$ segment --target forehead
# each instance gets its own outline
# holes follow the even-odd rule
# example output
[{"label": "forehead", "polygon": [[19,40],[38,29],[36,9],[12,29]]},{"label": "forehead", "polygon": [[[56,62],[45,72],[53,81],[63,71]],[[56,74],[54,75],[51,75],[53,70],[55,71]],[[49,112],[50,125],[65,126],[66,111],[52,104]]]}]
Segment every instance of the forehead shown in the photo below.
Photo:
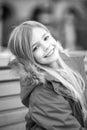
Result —
[{"label": "forehead", "polygon": [[37,42],[46,34],[47,34],[47,32],[44,28],[36,27],[32,29],[32,44],[33,44]]}]

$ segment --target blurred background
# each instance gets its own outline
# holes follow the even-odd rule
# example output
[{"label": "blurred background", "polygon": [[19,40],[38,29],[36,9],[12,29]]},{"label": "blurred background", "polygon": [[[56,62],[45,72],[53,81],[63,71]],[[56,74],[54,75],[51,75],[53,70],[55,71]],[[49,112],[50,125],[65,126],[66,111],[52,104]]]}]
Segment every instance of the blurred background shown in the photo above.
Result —
[{"label": "blurred background", "polygon": [[87,8],[87,1],[85,0],[0,0],[0,50],[6,49],[8,42],[9,36],[14,27],[20,23],[26,20],[35,20],[40,22],[44,24],[48,27],[55,38],[60,41],[64,48],[68,48],[72,50],[87,50]]},{"label": "blurred background", "polygon": [[87,1],[85,0],[0,0],[0,49],[1,51],[3,47],[4,49],[7,47],[9,36],[14,27],[20,23],[26,20],[35,20],[40,22],[44,24],[48,27],[55,38],[60,41],[64,48],[68,48],[72,50],[87,50],[87,43],[86,45],[87,39],[87,14],[86,16],[87,10]]}]

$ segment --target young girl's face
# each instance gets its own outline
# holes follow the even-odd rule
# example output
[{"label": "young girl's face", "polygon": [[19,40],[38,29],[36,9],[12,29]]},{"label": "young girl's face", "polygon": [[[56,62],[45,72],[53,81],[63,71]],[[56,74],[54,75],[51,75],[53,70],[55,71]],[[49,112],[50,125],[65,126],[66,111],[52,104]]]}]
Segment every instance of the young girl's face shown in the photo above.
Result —
[{"label": "young girl's face", "polygon": [[33,55],[36,61],[41,64],[48,65],[52,66],[56,61],[58,58],[58,53],[57,44],[58,44],[55,39],[51,36],[51,34],[44,29],[42,28],[37,27],[33,29],[32,32],[32,45],[31,45],[32,47]]}]

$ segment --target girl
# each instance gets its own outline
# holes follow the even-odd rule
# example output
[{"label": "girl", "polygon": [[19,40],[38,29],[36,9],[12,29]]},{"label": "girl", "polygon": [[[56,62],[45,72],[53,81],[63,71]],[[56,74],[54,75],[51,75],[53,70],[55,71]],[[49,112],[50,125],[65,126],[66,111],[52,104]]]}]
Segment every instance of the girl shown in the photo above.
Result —
[{"label": "girl", "polygon": [[21,89],[21,98],[22,102],[25,106],[29,108],[29,112],[27,114],[25,118],[27,123],[26,124],[26,129],[29,130],[44,130],[42,129],[49,130],[84,130],[86,129],[86,125],[87,110],[86,99],[84,94],[85,92],[85,74],[82,69],[77,69],[81,66],[80,62],[78,65],[79,58],[76,58],[70,57],[69,53],[64,50],[60,44],[60,43],[55,40],[52,36],[47,28],[43,25],[42,24],[35,21],[26,21],[15,28],[11,34],[9,41],[8,46],[11,51],[16,58],[18,71],[21,77],[20,79]]}]

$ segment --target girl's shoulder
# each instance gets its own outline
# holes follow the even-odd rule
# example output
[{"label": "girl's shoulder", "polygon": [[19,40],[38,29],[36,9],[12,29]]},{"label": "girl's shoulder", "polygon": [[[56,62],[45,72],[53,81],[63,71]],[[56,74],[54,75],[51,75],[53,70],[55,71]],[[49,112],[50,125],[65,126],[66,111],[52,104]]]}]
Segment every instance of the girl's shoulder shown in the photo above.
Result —
[{"label": "girl's shoulder", "polygon": [[[30,98],[30,102],[36,103],[36,102],[39,102],[40,100],[43,100],[44,102],[46,102],[46,100],[49,100],[50,103],[52,99],[56,98],[56,96],[58,96],[54,90],[52,82],[46,81],[44,84],[43,83],[40,83],[40,84],[39,83],[37,87],[34,90],[32,93]],[[40,100],[39,99],[40,99]]]}]

